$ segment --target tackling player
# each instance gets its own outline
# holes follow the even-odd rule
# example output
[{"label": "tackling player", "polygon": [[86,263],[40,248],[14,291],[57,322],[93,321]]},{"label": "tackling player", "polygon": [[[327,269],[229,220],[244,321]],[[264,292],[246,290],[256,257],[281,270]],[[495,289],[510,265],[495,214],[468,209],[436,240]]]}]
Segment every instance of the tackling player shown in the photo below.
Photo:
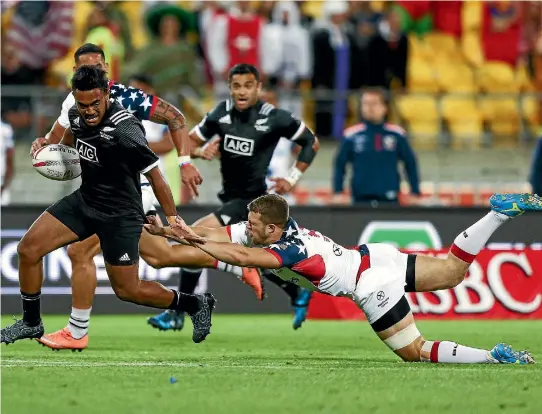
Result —
[{"label": "tackling player", "polygon": [[[329,295],[349,297],[362,309],[375,332],[386,345],[405,361],[443,363],[534,363],[532,356],[526,351],[514,351],[509,345],[499,344],[490,350],[472,348],[448,341],[434,341],[423,338],[417,327],[404,292],[428,292],[452,288],[462,282],[470,265],[491,236],[501,225],[528,210],[542,211],[542,197],[529,194],[509,194],[504,195],[493,195],[490,200],[492,211],[457,236],[446,259],[402,253],[392,246],[382,243],[372,243],[347,249],[317,232],[299,227],[289,215],[289,207],[284,199],[276,195],[266,195],[258,198],[249,204],[248,221],[220,229],[222,240],[234,243],[209,241],[197,247],[216,259],[233,265],[273,269],[275,273],[283,279]],[[148,224],[147,231],[176,239],[171,230]],[[255,245],[268,247],[247,247],[243,245]]]},{"label": "tackling player", "polygon": [[40,338],[44,332],[40,311],[40,292],[43,281],[43,257],[61,247],[96,234],[102,247],[108,275],[116,295],[122,300],[146,306],[188,312],[194,325],[193,342],[200,343],[210,333],[211,315],[215,300],[211,294],[189,295],[167,289],[157,282],[138,280],[139,242],[145,218],[142,202],[139,173],[146,175],[175,235],[196,242],[203,242],[178,216],[171,191],[160,171],[158,158],[148,146],[142,124],[127,110],[110,97],[109,83],[106,72],[93,66],[81,66],[72,77],[72,90],[76,103],[68,112],[70,126],[65,132],[61,142],[77,149],[81,159],[82,183],[80,188],[51,206],[36,220],[18,244],[19,274],[24,318],[1,330],[1,342],[10,343],[27,338]]},{"label": "tackling player", "polygon": [[[273,152],[281,137],[289,139],[301,147],[296,163],[287,177],[270,179],[274,182],[273,190],[279,194],[285,194],[289,192],[312,162],[319,148],[318,140],[303,122],[293,117],[291,113],[259,100],[261,85],[259,74],[254,66],[246,64],[238,64],[229,71],[229,86],[231,98],[218,104],[189,134],[196,148],[192,153],[195,158],[204,150],[213,137],[218,136],[223,189],[218,195],[223,204],[216,212],[197,221],[194,225],[215,228],[239,222],[247,218],[247,203],[267,192],[266,175]],[[278,285],[290,296],[293,306],[303,310],[295,313],[294,328],[298,328],[304,320],[306,307],[309,297],[297,286],[284,282],[271,272],[263,270],[264,276]],[[183,315],[169,311],[148,319],[148,323],[159,329],[180,329],[183,325]],[[193,293],[202,270],[185,268],[181,273],[179,291],[187,293]]]}]

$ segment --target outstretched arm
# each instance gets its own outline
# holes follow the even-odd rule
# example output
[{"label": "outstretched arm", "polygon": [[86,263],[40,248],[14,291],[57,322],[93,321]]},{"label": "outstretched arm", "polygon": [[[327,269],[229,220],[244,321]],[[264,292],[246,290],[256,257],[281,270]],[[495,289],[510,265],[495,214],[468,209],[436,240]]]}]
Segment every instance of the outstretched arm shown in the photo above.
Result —
[{"label": "outstretched arm", "polygon": [[230,243],[208,241],[203,245],[195,245],[199,248],[216,259],[223,262],[236,266],[270,269],[277,269],[282,267],[282,264],[276,256],[267,250],[262,248],[246,247],[241,245]]}]

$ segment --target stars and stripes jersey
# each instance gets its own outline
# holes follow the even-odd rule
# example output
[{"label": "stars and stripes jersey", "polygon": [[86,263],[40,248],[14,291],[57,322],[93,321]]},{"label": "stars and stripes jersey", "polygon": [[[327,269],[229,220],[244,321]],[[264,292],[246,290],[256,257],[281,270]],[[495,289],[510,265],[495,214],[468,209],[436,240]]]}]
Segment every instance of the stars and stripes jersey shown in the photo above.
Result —
[{"label": "stars and stripes jersey", "polygon": [[[291,217],[280,240],[264,248],[278,259],[283,266],[279,269],[274,269],[273,272],[282,279],[314,291],[315,290],[335,296],[350,296],[354,292],[357,278],[363,269],[362,262],[362,255],[359,250],[351,250],[344,247],[318,232],[300,227]],[[252,245],[247,232],[247,222],[242,222],[228,227],[228,232],[232,242],[248,246]],[[364,260],[364,266],[368,262]]]},{"label": "stars and stripes jersey", "polygon": [[[119,104],[141,121],[150,119],[157,104],[158,98],[152,95],[146,93],[139,89],[115,83],[111,80],[109,83],[110,92],[110,96],[118,101]],[[63,128],[67,128],[70,126],[68,112],[75,104],[75,99],[71,91],[64,101],[62,105],[61,113],[57,121]]]},{"label": "stars and stripes jersey", "polygon": [[238,111],[230,99],[219,103],[192,131],[203,141],[207,141],[216,136],[220,137],[220,160],[223,190],[218,196],[224,203],[233,199],[252,199],[265,194],[267,189],[266,176],[272,155],[281,137],[294,141],[298,140],[306,134],[313,134],[302,121],[298,120],[288,111],[277,108],[270,104],[259,101],[252,107],[242,112]]},{"label": "stars and stripes jersey", "polygon": [[101,123],[96,126],[87,126],[75,105],[68,112],[70,124],[75,140],[75,145],[80,157],[82,172],[82,183],[79,191],[83,199],[88,206],[103,214],[113,216],[126,215],[135,213],[144,217],[140,184],[140,174],[144,174],[159,165],[159,157],[149,148],[145,135],[145,131],[140,121],[114,99],[110,99],[111,103],[104,115]]}]

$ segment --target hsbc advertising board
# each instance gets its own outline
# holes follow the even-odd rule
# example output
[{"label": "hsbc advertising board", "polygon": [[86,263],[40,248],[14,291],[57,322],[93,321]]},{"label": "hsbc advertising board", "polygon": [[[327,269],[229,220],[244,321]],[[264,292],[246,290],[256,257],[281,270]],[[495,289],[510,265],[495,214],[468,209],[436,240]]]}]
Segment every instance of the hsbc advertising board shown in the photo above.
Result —
[{"label": "hsbc advertising board", "polygon": [[[471,267],[468,278],[456,289],[429,294],[409,294],[408,298],[415,314],[420,318],[542,318],[542,217],[534,213],[526,214],[501,226]],[[388,242],[402,250],[423,251],[427,254],[446,254],[446,249],[458,234],[487,213],[487,209],[395,208],[366,209],[362,208],[326,208],[294,207],[290,213],[301,226],[319,231],[339,243],[349,245],[373,242]],[[17,244],[24,233],[45,207],[8,207],[1,210],[0,248],[2,314],[20,312],[18,279]],[[281,313],[290,311],[288,298],[277,288],[267,282],[268,299],[258,303],[250,289],[232,275],[210,270],[199,288],[211,290],[221,303],[216,311],[226,313]],[[70,309],[70,285],[71,265],[65,247],[48,255],[44,261],[44,280],[42,308],[45,313],[64,313]],[[98,286],[93,313],[152,313],[148,309],[125,303],[117,299],[111,290],[103,262],[103,256],[95,257],[98,273]],[[309,317],[360,319],[363,313],[349,300],[316,294],[309,309]],[[154,269],[140,260],[140,277],[149,280],[156,280],[170,287],[177,286],[179,269],[175,268]],[[179,212],[188,223],[213,211],[213,207],[192,206],[180,208]]]}]

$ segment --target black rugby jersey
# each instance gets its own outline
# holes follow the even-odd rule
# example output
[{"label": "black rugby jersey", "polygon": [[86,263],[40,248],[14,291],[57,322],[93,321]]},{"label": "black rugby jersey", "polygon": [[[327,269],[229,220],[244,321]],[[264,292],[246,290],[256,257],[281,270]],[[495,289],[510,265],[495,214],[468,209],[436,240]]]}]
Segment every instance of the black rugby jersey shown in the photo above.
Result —
[{"label": "black rugby jersey", "polygon": [[255,198],[266,193],[267,189],[265,179],[274,150],[281,137],[294,141],[304,134],[312,134],[302,121],[298,120],[288,111],[276,108],[270,104],[259,101],[255,106],[242,112],[238,111],[229,99],[218,104],[193,130],[205,142],[217,134],[221,138],[220,147],[220,160],[223,189],[219,196],[223,203],[235,198],[250,199]]},{"label": "black rugby jersey", "polygon": [[87,126],[74,105],[69,111],[70,126],[75,139],[75,145],[81,160],[82,176],[82,184],[79,190],[85,203],[90,207],[104,214],[113,215],[133,214],[134,211],[144,217],[140,185],[140,173],[146,173],[159,164],[159,160],[156,154],[149,148],[141,122],[117,102],[111,99],[111,103],[99,125],[94,127]]}]

